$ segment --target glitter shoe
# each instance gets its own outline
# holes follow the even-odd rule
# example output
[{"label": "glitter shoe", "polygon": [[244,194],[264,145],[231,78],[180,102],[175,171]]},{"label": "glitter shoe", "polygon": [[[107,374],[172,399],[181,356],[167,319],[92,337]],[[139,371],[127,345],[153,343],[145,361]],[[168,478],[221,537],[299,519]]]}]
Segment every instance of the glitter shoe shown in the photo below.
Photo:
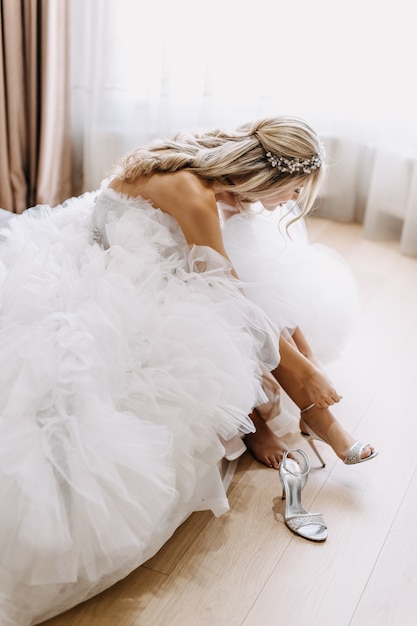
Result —
[{"label": "glitter shoe", "polygon": [[[301,492],[306,483],[310,467],[309,458],[303,450],[291,450],[284,453],[279,469],[279,474],[283,489],[282,494],[282,498],[286,500],[285,513],[284,519],[287,526],[292,532],[306,539],[317,542],[323,542],[327,537],[327,529],[322,515],[318,513],[311,513],[303,508],[301,501]],[[299,463],[295,459],[300,459]]]},{"label": "glitter shoe", "polygon": [[[345,464],[350,465],[364,462],[372,459],[377,456],[378,453],[375,449],[370,455],[363,457],[361,456],[364,449],[371,448],[370,444],[365,444],[359,441],[357,441],[348,451],[344,459],[342,459]],[[300,424],[301,434],[308,442],[322,465],[322,467],[325,467],[325,463],[315,444],[315,440],[320,441],[329,445],[324,439],[320,437],[302,420]]]}]

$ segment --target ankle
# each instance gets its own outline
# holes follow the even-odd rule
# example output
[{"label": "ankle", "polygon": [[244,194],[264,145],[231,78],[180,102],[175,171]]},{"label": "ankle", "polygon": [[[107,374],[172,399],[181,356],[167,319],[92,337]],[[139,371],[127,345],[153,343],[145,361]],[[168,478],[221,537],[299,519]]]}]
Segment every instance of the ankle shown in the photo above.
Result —
[{"label": "ankle", "polygon": [[300,419],[300,428],[301,432],[306,432],[311,431],[331,447],[339,458],[343,460],[351,447],[355,443],[355,439],[346,431],[331,413],[329,409],[320,409],[315,407],[306,414],[304,412]]}]

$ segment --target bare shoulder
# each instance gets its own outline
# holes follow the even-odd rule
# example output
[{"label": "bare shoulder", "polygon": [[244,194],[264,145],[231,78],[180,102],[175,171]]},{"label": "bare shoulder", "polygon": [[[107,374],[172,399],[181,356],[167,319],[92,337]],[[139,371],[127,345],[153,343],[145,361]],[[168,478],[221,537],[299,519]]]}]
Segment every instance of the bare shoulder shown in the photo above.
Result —
[{"label": "bare shoulder", "polygon": [[224,254],[218,211],[214,190],[210,183],[186,170],[171,174],[158,176],[157,180],[152,176],[153,181],[157,186],[157,197],[153,196],[154,205],[170,214],[176,219],[183,231],[186,238],[189,243],[209,246]]},{"label": "bare shoulder", "polygon": [[160,208],[169,212],[176,212],[176,210],[187,211],[189,210],[198,212],[206,210],[211,211],[217,210],[217,207],[214,192],[209,182],[186,170],[167,174],[154,175],[150,183],[150,187],[152,187],[154,204]]},{"label": "bare shoulder", "polygon": [[170,173],[156,173],[148,177],[142,177],[132,182],[127,182],[115,177],[110,185],[113,189],[132,197],[140,196],[152,203],[154,207],[175,215],[178,211],[182,213],[186,212],[217,211],[217,207],[214,192],[209,182],[186,170]]},{"label": "bare shoulder", "polygon": [[179,224],[187,240],[191,244],[207,245],[225,255],[215,193],[212,185],[207,181],[186,170],[170,173],[155,173],[148,177],[143,177],[129,184],[123,181],[115,181],[112,186],[118,191],[125,193],[130,196],[139,196],[151,202],[154,207],[171,215]]}]

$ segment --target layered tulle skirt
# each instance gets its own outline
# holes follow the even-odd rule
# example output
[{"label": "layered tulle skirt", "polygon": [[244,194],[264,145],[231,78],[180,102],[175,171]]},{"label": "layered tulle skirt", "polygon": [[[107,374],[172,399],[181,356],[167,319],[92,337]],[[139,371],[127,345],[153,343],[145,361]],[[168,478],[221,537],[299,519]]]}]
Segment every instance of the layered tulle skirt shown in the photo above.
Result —
[{"label": "layered tulle skirt", "polygon": [[1,299],[0,304],[0,503],[0,623],[5,626],[35,624],[103,590],[152,556],[192,511],[209,508],[218,516],[229,509],[218,466],[224,451],[219,438],[227,439],[254,430],[247,413],[266,399],[262,387],[262,368],[273,369],[279,361],[277,332],[259,307],[247,300],[224,258],[207,248],[188,247],[174,219],[141,200],[132,200],[105,189],[101,194],[87,194],[53,210],[42,206],[10,221],[0,248]]}]

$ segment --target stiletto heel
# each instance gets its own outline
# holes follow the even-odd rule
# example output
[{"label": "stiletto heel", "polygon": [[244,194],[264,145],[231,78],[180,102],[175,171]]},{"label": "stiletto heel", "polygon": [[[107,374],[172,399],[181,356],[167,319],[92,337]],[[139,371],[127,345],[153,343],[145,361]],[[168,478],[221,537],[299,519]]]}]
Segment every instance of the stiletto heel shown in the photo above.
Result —
[{"label": "stiletto heel", "polygon": [[[285,452],[279,467],[279,474],[283,489],[281,498],[286,500],[284,520],[286,525],[291,531],[300,536],[311,541],[322,542],[327,538],[327,529],[322,515],[317,513],[311,513],[303,508],[301,501],[301,492],[307,481],[310,465],[309,459],[306,453],[302,450],[292,450]],[[302,457],[302,466],[293,458],[287,455],[298,456]]]},{"label": "stiletto heel", "polygon": [[[375,449],[370,455],[364,457],[361,456],[364,449],[368,447],[370,448],[370,444],[365,444],[359,441],[357,441],[348,451],[344,459],[342,459],[345,464],[350,465],[364,462],[376,457],[378,453]],[[315,433],[306,423],[303,418],[300,423],[300,430],[301,434],[309,443],[323,467],[325,467],[325,463],[316,446],[314,441],[320,441],[329,445],[329,443]],[[312,405],[301,411],[301,414],[313,407],[316,405]]]},{"label": "stiletto heel", "polygon": [[305,438],[319,460],[321,464],[321,466],[323,469],[326,465],[326,464],[318,450],[317,446],[315,444],[314,438],[311,434],[301,431],[301,435]]}]

